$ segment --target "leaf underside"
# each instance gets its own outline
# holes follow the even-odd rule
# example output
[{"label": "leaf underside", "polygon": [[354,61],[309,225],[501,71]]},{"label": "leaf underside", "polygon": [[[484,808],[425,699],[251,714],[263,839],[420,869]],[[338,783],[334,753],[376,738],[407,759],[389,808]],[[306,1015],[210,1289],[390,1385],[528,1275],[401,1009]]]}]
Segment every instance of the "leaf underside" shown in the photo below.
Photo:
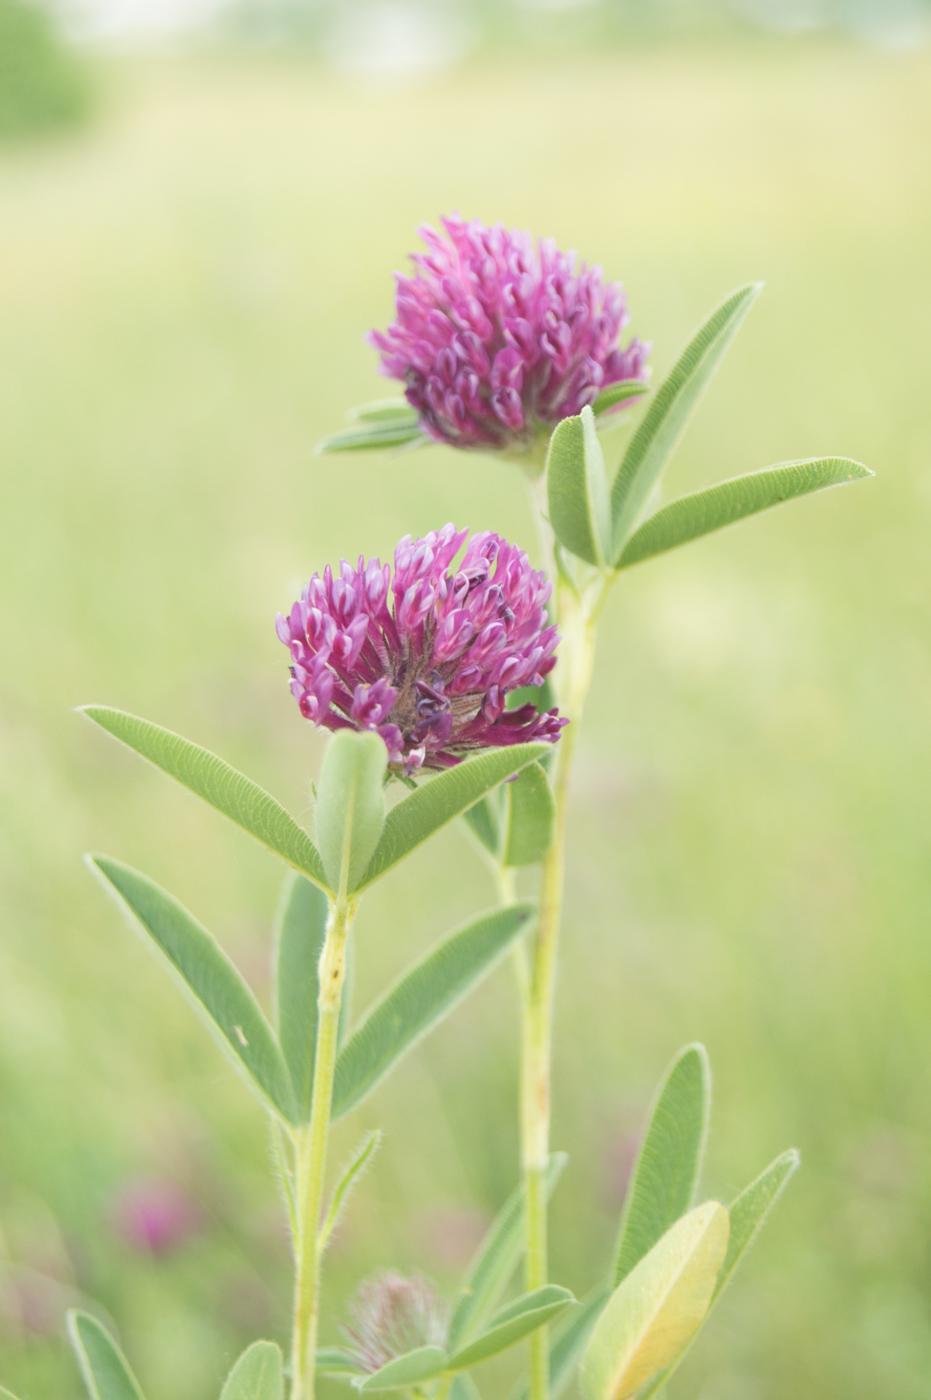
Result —
[{"label": "leaf underside", "polygon": [[91,1400],[143,1400],[142,1393],[129,1365],[116,1342],[105,1328],[93,1317],[83,1311],[71,1311],[68,1316],[68,1332]]}]

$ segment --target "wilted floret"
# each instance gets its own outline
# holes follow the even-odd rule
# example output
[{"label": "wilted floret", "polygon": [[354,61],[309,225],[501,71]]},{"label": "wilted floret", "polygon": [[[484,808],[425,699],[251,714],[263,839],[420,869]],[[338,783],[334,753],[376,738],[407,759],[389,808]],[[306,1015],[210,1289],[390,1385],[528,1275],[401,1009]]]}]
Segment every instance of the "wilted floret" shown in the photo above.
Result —
[{"label": "wilted floret", "polygon": [[362,1283],[349,1305],[350,1322],[343,1329],[349,1345],[344,1349],[362,1372],[373,1373],[397,1357],[417,1348],[429,1345],[444,1347],[449,1319],[447,1306],[434,1285],[418,1274],[407,1277],[395,1271],[386,1271]]},{"label": "wilted floret", "polygon": [[412,277],[397,275],[396,319],[386,332],[370,331],[369,342],[380,351],[384,374],[405,381],[407,399],[420,414],[422,428],[434,438],[458,446],[517,451],[530,447],[537,433],[592,403],[602,389],[623,380],[645,379],[649,345],[634,340],[624,349],[618,337],[630,318],[620,284],[605,281],[600,266],[578,265],[575,252],[561,253],[552,239],[534,240],[530,234],[455,216],[442,220],[445,235],[426,225],[419,231],[429,251],[411,256],[416,270]]},{"label": "wilted floret", "polygon": [[[451,767],[473,750],[537,740],[556,742],[564,722],[555,709],[541,714],[532,703],[506,710],[506,696],[519,687],[540,686],[555,664],[556,628],[548,623],[545,608],[551,589],[543,573],[533,570],[525,552],[488,531],[472,536],[449,524],[419,540],[406,536],[396,548],[393,579],[390,566],[360,557],[355,569],[344,560],[335,579],[329,567],[311,579],[288,616],[278,615],[276,632],[291,654],[291,688],[303,715],[318,726],[376,731],[384,739],[395,771]],[[458,566],[453,562],[466,544]]]}]

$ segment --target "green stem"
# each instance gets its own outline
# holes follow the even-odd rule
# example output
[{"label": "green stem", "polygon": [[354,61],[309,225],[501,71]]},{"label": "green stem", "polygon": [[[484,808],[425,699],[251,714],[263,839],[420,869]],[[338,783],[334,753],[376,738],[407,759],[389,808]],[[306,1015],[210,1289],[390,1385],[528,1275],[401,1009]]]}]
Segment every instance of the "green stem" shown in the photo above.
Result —
[{"label": "green stem", "polygon": [[[557,614],[562,635],[557,680],[561,712],[570,719],[556,749],[553,783],[556,812],[554,839],[543,861],[539,907],[523,1014],[521,1083],[521,1149],[526,1188],[526,1288],[529,1292],[547,1283],[547,1172],[550,1148],[552,1022],[559,932],[563,899],[566,825],[570,777],[577,734],[593,666],[596,621],[603,590],[581,595],[569,584],[561,580],[557,590]],[[549,1386],[548,1329],[540,1328],[530,1337],[530,1400],[547,1400]]]},{"label": "green stem", "polygon": [[321,1248],[318,1236],[322,1203],[338,1037],[340,1005],[346,964],[346,944],[357,904],[341,895],[331,904],[319,975],[318,1020],[311,1115],[309,1124],[295,1132],[296,1163],[295,1200],[296,1225],[294,1310],[293,1315],[291,1400],[313,1400],[318,1323]]}]

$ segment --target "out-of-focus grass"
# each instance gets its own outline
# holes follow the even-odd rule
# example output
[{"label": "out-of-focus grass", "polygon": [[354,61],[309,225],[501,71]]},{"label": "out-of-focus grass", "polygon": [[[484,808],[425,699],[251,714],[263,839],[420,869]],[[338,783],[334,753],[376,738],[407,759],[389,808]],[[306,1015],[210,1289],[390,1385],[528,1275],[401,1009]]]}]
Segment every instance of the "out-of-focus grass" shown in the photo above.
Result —
[{"label": "out-of-focus grass", "polygon": [[[176,727],[245,767],[305,818],[321,743],[297,718],[271,620],[315,567],[361,551],[387,556],[398,536],[454,520],[534,542],[519,479],[507,468],[434,450],[398,459],[315,460],[310,448],[351,403],[384,391],[361,333],[390,316],[391,282],[419,221],[453,208],[551,233],[626,281],[637,333],[653,339],[660,374],[699,317],[738,281],[763,276],[770,284],[692,429],[669,480],[675,490],[795,456],[846,452],[875,466],[876,481],[800,505],[630,573],[608,607],[576,785],[558,1031],[554,1143],[572,1156],[554,1205],[553,1277],[583,1290],[605,1266],[632,1141],[657,1076],[681,1042],[703,1038],[718,1074],[707,1188],[726,1199],[785,1145],[801,1147],[805,1171],[675,1387],[705,1400],[923,1398],[931,1365],[931,1051],[928,833],[931,761],[931,429],[929,385],[931,61],[823,45],[770,43],[474,68],[413,92],[361,93],[296,62],[160,62],[122,70],[110,120],[78,144],[0,160],[0,567],[3,655],[0,671],[0,1215],[8,1261],[0,1267],[1,1380],[28,1400],[79,1394],[60,1331],[62,1306],[88,1294],[114,1316],[151,1400],[210,1397],[238,1345],[286,1329],[288,1262],[262,1118],[172,985],[81,868],[80,851],[100,847],[147,870],[205,919],[266,999],[269,929],[280,873],[271,858],[69,712],[84,700],[114,702]],[[505,968],[337,1134],[336,1158],[375,1123],[389,1135],[333,1250],[327,1324],[352,1282],[374,1265],[416,1265],[451,1285],[482,1224],[515,1180],[513,991]],[[371,894],[359,921],[358,1007],[416,951],[492,894],[463,835],[449,831]],[[201,1231],[155,1259],[133,1253],[114,1230],[114,1200],[137,1177],[175,1181],[199,1203]],[[486,1392],[503,1393],[507,1368],[484,1379]]]}]

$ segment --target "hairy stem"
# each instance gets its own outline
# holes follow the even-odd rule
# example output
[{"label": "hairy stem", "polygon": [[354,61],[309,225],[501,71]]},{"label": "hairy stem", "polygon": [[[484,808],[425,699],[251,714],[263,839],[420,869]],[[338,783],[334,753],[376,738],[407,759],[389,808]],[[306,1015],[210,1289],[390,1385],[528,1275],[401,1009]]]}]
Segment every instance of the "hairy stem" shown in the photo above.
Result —
[{"label": "hairy stem", "polygon": [[323,1194],[337,1046],[341,998],[346,964],[346,945],[356,906],[342,895],[331,904],[319,975],[318,1020],[311,1115],[309,1124],[295,1132],[296,1163],[295,1198],[296,1231],[294,1240],[295,1276],[293,1320],[291,1400],[313,1400],[318,1322],[321,1248],[318,1236]]},{"label": "hairy stem", "polygon": [[[558,617],[562,638],[557,680],[561,710],[570,720],[557,746],[553,779],[556,814],[554,838],[543,862],[539,908],[523,1011],[521,1085],[521,1149],[526,1188],[526,1288],[529,1292],[547,1283],[547,1172],[550,1149],[550,1095],[553,1009],[559,932],[563,898],[566,824],[570,777],[578,728],[592,672],[596,618],[601,597],[590,598],[561,581],[557,594]],[[549,1376],[547,1328],[539,1328],[530,1338],[530,1400],[547,1400]]]}]

